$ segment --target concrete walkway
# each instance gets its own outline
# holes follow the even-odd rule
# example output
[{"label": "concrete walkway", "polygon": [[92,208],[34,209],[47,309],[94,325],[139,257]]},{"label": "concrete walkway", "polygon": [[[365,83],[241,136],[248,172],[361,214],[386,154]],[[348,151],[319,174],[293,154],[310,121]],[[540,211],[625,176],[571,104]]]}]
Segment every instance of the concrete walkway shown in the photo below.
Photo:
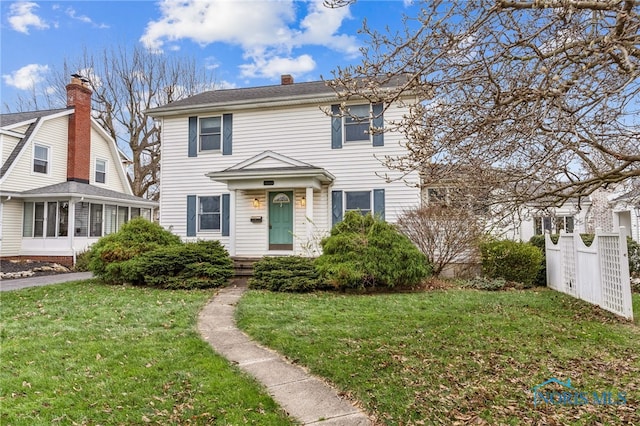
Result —
[{"label": "concrete walkway", "polygon": [[224,288],[210,301],[199,315],[198,326],[200,332],[216,351],[261,382],[277,403],[291,416],[305,425],[360,426],[372,424],[368,417],[360,410],[346,400],[340,398],[335,390],[317,378],[310,375],[302,368],[289,363],[279,354],[252,341],[236,327],[234,317],[235,305],[246,290],[246,281]]},{"label": "concrete walkway", "polygon": [[0,291],[4,291],[17,290],[30,287],[35,287],[61,283],[73,281],[89,279],[93,277],[92,272],[79,272],[77,273],[65,273],[46,275],[34,277],[15,279],[8,279],[0,280]]}]

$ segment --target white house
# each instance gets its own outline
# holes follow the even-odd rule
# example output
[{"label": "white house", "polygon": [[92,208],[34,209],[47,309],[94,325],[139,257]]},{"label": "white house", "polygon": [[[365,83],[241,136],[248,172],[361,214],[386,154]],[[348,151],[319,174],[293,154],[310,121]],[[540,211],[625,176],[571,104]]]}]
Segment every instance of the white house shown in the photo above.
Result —
[{"label": "white house", "polygon": [[91,116],[91,91],[79,78],[73,78],[67,88],[67,108],[41,111],[34,111],[0,115],[0,258],[22,258],[54,260],[66,264],[72,264],[76,254],[84,250],[101,236],[114,232],[124,223],[136,215],[151,218],[157,203],[133,195],[122,164],[121,155],[113,139]]},{"label": "white house", "polygon": [[[399,176],[392,173],[380,162],[386,156],[395,156],[405,152],[400,134],[392,132],[372,132],[370,128],[381,128],[391,120],[401,118],[406,109],[400,105],[371,104],[363,99],[351,99],[344,104],[349,113],[341,113],[340,98],[322,81],[297,83],[289,76],[283,76],[281,85],[210,91],[151,110],[147,113],[161,121],[162,135],[160,224],[185,239],[218,239],[224,244],[232,256],[256,257],[264,255],[313,254],[321,237],[349,210],[370,211],[393,223],[404,209],[417,205],[421,201],[417,175]],[[387,173],[393,179],[384,179]]]}]

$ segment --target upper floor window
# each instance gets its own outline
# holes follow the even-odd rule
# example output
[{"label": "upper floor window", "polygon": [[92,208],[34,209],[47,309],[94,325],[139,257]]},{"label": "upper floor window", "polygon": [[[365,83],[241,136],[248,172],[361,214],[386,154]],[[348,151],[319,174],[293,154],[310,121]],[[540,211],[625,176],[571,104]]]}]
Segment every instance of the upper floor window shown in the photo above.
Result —
[{"label": "upper floor window", "polygon": [[200,151],[221,150],[221,144],[222,122],[220,115],[215,117],[203,117],[199,119],[199,128],[200,126],[199,135]]},{"label": "upper floor window", "polygon": [[545,217],[534,217],[534,231],[536,235],[540,235],[546,232],[557,234],[563,229],[566,233],[574,233],[574,216],[547,216]]},{"label": "upper floor window", "polygon": [[347,108],[348,113],[344,117],[344,138],[345,142],[360,141],[370,141],[370,108],[369,104],[364,104],[362,105],[354,105]]},{"label": "upper floor window", "polygon": [[96,159],[95,164],[95,182],[98,183],[106,183],[106,179],[107,161],[102,159]]},{"label": "upper floor window", "polygon": [[363,215],[371,212],[371,191],[353,191],[351,192],[345,192],[345,211],[360,211]]},{"label": "upper floor window", "polygon": [[215,230],[220,230],[221,222],[220,196],[210,196],[206,197],[199,197],[198,223],[200,231]]},{"label": "upper floor window", "polygon": [[33,157],[33,172],[39,173],[48,174],[49,170],[49,147],[47,147],[42,145],[34,144]]}]

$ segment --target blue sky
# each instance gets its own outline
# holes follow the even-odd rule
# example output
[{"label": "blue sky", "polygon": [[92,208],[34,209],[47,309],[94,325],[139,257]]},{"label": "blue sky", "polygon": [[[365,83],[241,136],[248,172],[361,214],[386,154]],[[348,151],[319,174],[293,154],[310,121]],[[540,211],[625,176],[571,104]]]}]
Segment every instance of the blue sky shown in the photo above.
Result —
[{"label": "blue sky", "polygon": [[135,1],[20,1],[16,2],[1,0],[0,5],[1,87],[2,111],[6,112],[5,104],[13,106],[18,93],[28,97],[34,84],[39,84],[53,69],[61,69],[65,58],[72,62],[86,49],[90,52],[99,52],[108,47],[140,45],[155,52],[197,58],[199,66],[214,70],[218,87],[242,87],[278,84],[281,74],[292,74],[297,82],[317,80],[322,76],[328,78],[336,67],[360,62],[359,49],[367,40],[358,32],[365,18],[370,27],[382,30],[387,27],[401,29],[403,12],[415,16],[415,7],[410,0],[381,1],[361,0],[348,7],[332,9],[322,6],[322,0],[300,1],[235,0]]}]

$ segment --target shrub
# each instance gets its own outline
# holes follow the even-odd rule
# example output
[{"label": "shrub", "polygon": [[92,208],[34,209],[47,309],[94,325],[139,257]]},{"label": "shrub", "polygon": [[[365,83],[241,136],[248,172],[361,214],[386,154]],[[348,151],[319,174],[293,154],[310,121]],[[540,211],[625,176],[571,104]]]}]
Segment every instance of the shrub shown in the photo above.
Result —
[{"label": "shrub", "polygon": [[129,261],[124,265],[123,269],[131,280],[151,286],[175,289],[180,288],[184,289],[218,287],[225,285],[233,275],[233,263],[226,250],[219,241],[200,241],[196,242],[166,246],[142,254],[136,258]]},{"label": "shrub", "polygon": [[630,237],[627,237],[627,246],[628,254],[629,270],[630,276],[640,278],[640,244],[634,240]]},{"label": "shrub", "polygon": [[96,276],[109,283],[139,283],[140,277],[136,275],[131,275],[132,269],[126,265],[128,261],[143,253],[153,250],[160,247],[181,244],[180,238],[158,225],[138,216],[123,225],[119,231],[100,238],[92,247],[90,253],[89,268]]},{"label": "shrub", "polygon": [[426,255],[429,262],[433,267],[433,274],[437,276],[441,274],[448,265],[455,263],[469,264],[477,262],[478,256],[477,251],[478,243],[484,232],[484,224],[482,218],[466,205],[457,207],[435,203],[427,206],[405,211],[398,220],[398,228],[405,235]]},{"label": "shrub", "polygon": [[299,292],[312,291],[323,287],[312,258],[296,256],[283,256],[279,257],[264,257],[254,264],[254,276],[247,282],[250,288],[284,292]]},{"label": "shrub", "polygon": [[87,248],[87,250],[77,253],[75,263],[73,269],[76,272],[84,272],[89,271],[89,263],[91,259],[91,250]]},{"label": "shrub", "polygon": [[541,265],[543,254],[539,248],[529,243],[506,240],[498,241],[493,241],[482,243],[480,247],[481,253],[483,274],[489,278],[502,278],[508,281],[513,281],[522,283],[525,285],[531,285],[536,277]]},{"label": "shrub", "polygon": [[381,286],[392,288],[396,286],[415,286],[431,272],[426,258],[408,238],[400,233],[391,225],[379,219],[352,211],[345,214],[344,220],[334,226],[329,237],[322,240],[323,253],[315,262],[321,278],[335,288],[363,288]]},{"label": "shrub", "polygon": [[488,291],[495,291],[502,290],[507,286],[507,281],[503,278],[496,278],[492,279],[484,277],[476,277],[469,280],[462,281],[461,284],[462,287]]}]

